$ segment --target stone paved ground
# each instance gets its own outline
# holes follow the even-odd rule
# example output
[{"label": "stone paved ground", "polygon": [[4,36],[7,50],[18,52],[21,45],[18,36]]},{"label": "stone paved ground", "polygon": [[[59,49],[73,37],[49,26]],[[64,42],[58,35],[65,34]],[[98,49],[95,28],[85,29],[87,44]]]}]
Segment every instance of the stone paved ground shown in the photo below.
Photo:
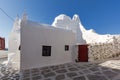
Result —
[{"label": "stone paved ground", "polygon": [[44,67],[42,68],[37,68],[25,70],[21,72],[21,80],[120,80],[120,60],[113,60],[115,61],[110,61],[109,63],[109,61],[105,63],[100,64],[86,63],[71,63],[63,64],[55,66]]}]

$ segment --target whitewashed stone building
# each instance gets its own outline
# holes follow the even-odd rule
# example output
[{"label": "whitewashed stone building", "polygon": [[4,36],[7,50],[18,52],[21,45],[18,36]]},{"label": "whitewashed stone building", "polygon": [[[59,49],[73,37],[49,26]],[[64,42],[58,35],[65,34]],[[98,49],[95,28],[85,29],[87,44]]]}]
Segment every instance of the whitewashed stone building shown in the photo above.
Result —
[{"label": "whitewashed stone building", "polygon": [[[8,57],[8,62],[10,59],[13,64],[13,66],[22,69],[27,69],[31,68],[48,66],[53,65],[62,64],[70,62],[75,62],[75,60],[80,59],[82,59],[84,56],[87,60],[84,61],[92,61],[104,59],[111,57],[114,55],[116,56],[119,55],[120,51],[119,50],[120,42],[119,38],[120,38],[117,34],[118,37],[111,35],[102,35],[95,33],[95,31],[91,29],[92,30],[86,30],[83,25],[82,25],[78,15],[74,15],[72,19],[70,17],[63,14],[56,17],[52,25],[42,24],[29,20],[28,20],[26,15],[23,16],[22,20],[18,19],[15,21],[12,33],[10,34],[9,41],[9,51],[11,52],[9,56]],[[84,50],[88,50],[86,54],[86,56],[83,51],[81,53],[81,50],[80,52],[82,45]],[[107,56],[110,54],[111,50],[115,52],[111,53],[111,56]],[[86,45],[89,44],[88,47],[89,48],[83,46]],[[19,52],[20,46],[21,44],[21,52]],[[114,37],[116,38],[118,39],[114,39]],[[117,47],[117,51],[116,49]]]},{"label": "whitewashed stone building", "polygon": [[[21,20],[17,18],[15,21],[12,32],[11,33],[9,39],[9,50],[10,52],[8,56],[8,61],[12,63],[13,66],[21,69],[25,69],[37,67],[41,67],[45,66],[61,64],[75,61],[75,60],[77,57],[77,52],[75,46],[77,43],[82,44],[86,43],[85,42],[82,37],[82,33],[80,31],[77,36],[76,34],[80,24],[76,23],[75,23],[77,18],[76,17],[78,16],[74,16],[73,19],[74,20],[70,19],[69,23],[74,23],[73,26],[69,26],[62,28],[45,24],[40,24],[36,22],[28,20],[26,15],[24,15],[22,19],[23,20]],[[66,20],[66,15],[62,15],[58,17]],[[21,46],[21,50],[19,53],[19,49]],[[77,38],[78,35],[81,36]],[[76,25],[76,24],[77,24],[77,28]],[[73,27],[74,25],[75,27]],[[12,45],[13,44],[15,45]]]}]

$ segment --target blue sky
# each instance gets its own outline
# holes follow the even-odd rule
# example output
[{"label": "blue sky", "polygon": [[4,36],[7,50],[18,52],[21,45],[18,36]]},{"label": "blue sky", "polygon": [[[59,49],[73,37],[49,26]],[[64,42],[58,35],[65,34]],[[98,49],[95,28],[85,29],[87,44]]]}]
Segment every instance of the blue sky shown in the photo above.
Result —
[{"label": "blue sky", "polygon": [[[84,25],[86,29],[94,29],[97,33],[102,34],[120,34],[120,0],[0,0],[0,8],[1,8],[10,16],[14,19],[16,18],[17,14],[21,17],[25,9],[26,13],[27,11],[28,17],[31,21],[32,20],[42,23],[52,24],[52,21],[53,23],[55,17],[60,14],[65,14],[71,17],[75,14],[77,14],[79,15],[83,25]],[[12,28],[13,22],[13,21],[8,18],[1,10],[0,13],[0,36],[5,37],[7,42],[8,38],[8,36]]]}]

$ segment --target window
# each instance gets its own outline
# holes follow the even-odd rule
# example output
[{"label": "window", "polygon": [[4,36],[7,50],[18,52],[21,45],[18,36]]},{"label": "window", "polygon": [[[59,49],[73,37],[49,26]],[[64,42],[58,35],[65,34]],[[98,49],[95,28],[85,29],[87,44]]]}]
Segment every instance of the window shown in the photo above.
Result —
[{"label": "window", "polygon": [[21,50],[21,44],[19,47],[19,50]]},{"label": "window", "polygon": [[68,51],[69,49],[69,45],[65,45],[65,51]]},{"label": "window", "polygon": [[42,49],[42,56],[51,56],[51,46],[43,46]]}]

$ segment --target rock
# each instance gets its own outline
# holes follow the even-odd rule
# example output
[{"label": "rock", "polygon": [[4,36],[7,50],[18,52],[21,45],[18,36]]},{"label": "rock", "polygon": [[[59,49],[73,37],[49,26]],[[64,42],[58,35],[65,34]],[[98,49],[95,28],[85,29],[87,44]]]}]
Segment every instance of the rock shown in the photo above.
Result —
[{"label": "rock", "polygon": [[50,72],[42,75],[46,78],[51,77],[52,77],[56,75],[54,72]]},{"label": "rock", "polygon": [[57,75],[55,79],[56,80],[61,80],[65,79],[65,75],[63,74],[59,74],[61,75]]},{"label": "rock", "polygon": [[104,77],[105,76],[93,75],[87,75],[88,79],[91,80],[109,80]]},{"label": "rock", "polygon": [[86,80],[84,76],[79,76],[81,77],[76,77],[72,79],[74,80]]},{"label": "rock", "polygon": [[77,71],[79,69],[72,67],[67,70],[73,71]]},{"label": "rock", "polygon": [[66,73],[68,71],[65,69],[60,69],[62,70],[58,70],[55,72],[60,73]]},{"label": "rock", "polygon": [[70,72],[66,74],[67,76],[71,78],[77,76],[77,73],[75,72]]},{"label": "rock", "polygon": [[118,75],[118,74],[111,71],[105,71],[103,72],[105,76],[106,75],[108,78],[112,78]]}]

